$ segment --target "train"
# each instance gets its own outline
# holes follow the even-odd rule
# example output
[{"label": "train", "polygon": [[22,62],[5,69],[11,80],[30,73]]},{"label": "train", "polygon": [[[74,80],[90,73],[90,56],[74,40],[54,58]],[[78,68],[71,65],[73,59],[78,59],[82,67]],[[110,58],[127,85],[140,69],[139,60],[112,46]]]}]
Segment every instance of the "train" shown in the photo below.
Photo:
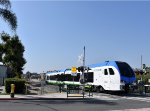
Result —
[{"label": "train", "polygon": [[135,74],[133,70],[128,63],[120,61],[104,61],[106,62],[95,64],[87,65],[84,72],[84,75],[82,71],[79,70],[78,69],[76,74],[72,74],[72,73],[71,69],[67,69],[59,70],[52,72],[47,72],[46,75],[46,83],[51,84],[62,84],[69,85],[67,84],[81,85],[83,84],[82,79],[84,79],[84,86],[89,85],[94,87],[92,88],[98,92],[107,91],[127,91],[131,85],[135,82],[136,79]]}]

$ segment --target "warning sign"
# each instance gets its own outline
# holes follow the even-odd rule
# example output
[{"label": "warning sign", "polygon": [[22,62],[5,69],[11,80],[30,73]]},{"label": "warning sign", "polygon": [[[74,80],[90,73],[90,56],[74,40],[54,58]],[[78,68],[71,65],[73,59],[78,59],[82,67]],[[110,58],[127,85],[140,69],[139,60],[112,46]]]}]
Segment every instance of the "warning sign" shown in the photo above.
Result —
[{"label": "warning sign", "polygon": [[73,72],[71,73],[77,73],[77,71],[76,67],[72,67],[71,71]]}]

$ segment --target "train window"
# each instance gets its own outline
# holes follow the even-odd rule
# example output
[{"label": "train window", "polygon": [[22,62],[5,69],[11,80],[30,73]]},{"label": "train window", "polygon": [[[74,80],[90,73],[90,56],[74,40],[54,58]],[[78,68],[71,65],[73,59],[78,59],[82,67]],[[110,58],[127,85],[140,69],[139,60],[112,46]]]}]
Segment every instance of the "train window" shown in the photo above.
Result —
[{"label": "train window", "polygon": [[104,75],[108,75],[108,73],[107,69],[104,69]]},{"label": "train window", "polygon": [[121,74],[121,75],[129,77],[133,77],[134,75],[134,73],[132,69],[127,63],[123,62],[116,62],[118,66],[119,70]]},{"label": "train window", "polygon": [[56,80],[56,79],[55,75],[51,75],[53,76],[50,76],[50,80]]},{"label": "train window", "polygon": [[50,76],[47,76],[47,80],[50,80]]},{"label": "train window", "polygon": [[61,81],[60,75],[58,73],[57,76],[57,81]]},{"label": "train window", "polygon": [[110,75],[114,75],[114,70],[111,68],[109,68],[109,71]]},{"label": "train window", "polygon": [[87,83],[88,82],[93,82],[93,72],[87,72],[89,73],[84,73],[84,77]]},{"label": "train window", "polygon": [[74,77],[74,81],[79,82],[80,77],[80,73],[77,73],[76,77],[75,75]]}]

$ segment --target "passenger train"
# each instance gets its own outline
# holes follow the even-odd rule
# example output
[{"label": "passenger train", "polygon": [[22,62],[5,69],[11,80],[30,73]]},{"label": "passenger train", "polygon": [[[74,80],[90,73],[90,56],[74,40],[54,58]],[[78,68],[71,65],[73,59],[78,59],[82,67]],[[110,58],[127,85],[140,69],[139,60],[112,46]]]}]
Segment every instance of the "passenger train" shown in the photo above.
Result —
[{"label": "passenger train", "polygon": [[[91,85],[95,88],[94,89],[100,92],[101,91],[107,90],[108,91],[124,91],[130,86],[128,85],[132,85],[135,81],[136,80],[134,71],[133,70],[126,62],[114,61],[105,61],[105,62],[98,64],[96,64],[88,65],[88,69],[90,70],[86,70],[83,75],[84,75],[85,85]],[[73,76],[72,73],[71,69],[67,69],[63,70],[59,70],[54,72],[50,72],[46,73],[46,82],[49,84],[71,84],[80,85],[81,83],[80,81],[83,76],[82,77],[82,72],[77,71],[77,72],[76,76]]]}]

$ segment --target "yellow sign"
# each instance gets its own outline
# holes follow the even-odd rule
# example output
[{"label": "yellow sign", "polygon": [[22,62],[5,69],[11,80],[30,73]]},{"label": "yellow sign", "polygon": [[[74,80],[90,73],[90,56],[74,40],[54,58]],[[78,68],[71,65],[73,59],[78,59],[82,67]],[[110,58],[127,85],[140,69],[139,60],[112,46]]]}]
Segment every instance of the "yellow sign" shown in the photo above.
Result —
[{"label": "yellow sign", "polygon": [[76,73],[77,71],[76,67],[72,67],[71,71],[73,72],[71,73]]}]

